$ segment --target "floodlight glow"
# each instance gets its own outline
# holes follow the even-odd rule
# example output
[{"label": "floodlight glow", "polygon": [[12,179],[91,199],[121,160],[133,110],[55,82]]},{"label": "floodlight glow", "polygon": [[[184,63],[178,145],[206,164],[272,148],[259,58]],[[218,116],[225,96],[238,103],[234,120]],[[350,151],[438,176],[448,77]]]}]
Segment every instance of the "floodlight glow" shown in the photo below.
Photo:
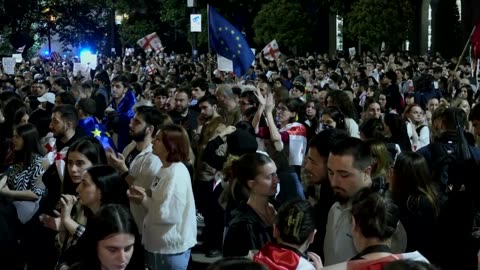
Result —
[{"label": "floodlight glow", "polygon": [[82,49],[80,52],[80,57],[85,56],[91,55],[92,54],[90,50],[88,49]]}]

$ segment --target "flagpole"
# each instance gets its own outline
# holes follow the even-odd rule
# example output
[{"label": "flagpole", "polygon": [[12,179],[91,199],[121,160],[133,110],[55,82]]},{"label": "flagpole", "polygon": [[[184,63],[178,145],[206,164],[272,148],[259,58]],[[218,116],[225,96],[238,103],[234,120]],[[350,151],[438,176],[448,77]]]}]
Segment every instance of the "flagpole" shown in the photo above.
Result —
[{"label": "flagpole", "polygon": [[[210,63],[209,55],[211,54],[210,39],[210,25],[209,8],[209,4],[207,4],[207,42],[208,46],[207,59],[207,78],[210,82],[211,80],[212,76],[212,67],[211,69],[212,63]],[[213,59],[213,56],[212,57]]]},{"label": "flagpole", "polygon": [[465,54],[472,37],[476,29],[477,25],[475,25],[472,30],[466,43],[461,55],[460,56],[457,62],[457,64],[455,68],[454,73],[456,73]]},{"label": "flagpole", "polygon": [[209,54],[210,52],[210,30],[209,23],[210,25],[209,8],[209,4],[207,4],[207,30],[208,28],[207,33],[207,37],[208,49]]}]

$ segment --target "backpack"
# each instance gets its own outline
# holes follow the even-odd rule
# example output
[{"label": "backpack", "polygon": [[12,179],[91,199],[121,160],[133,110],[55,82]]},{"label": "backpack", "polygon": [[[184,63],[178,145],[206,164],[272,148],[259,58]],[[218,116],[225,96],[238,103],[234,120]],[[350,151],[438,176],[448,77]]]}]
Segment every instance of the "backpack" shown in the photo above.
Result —
[{"label": "backpack", "polygon": [[434,182],[438,187],[441,199],[440,212],[438,219],[437,238],[437,246],[438,263],[444,270],[453,269],[471,269],[476,262],[476,253],[478,250],[478,243],[480,239],[480,206],[480,195],[479,182],[476,176],[476,172],[480,171],[480,167],[475,160],[471,159],[467,160],[460,158],[456,155],[457,150],[454,145],[449,145],[434,143],[430,145],[432,156],[437,158],[432,162],[432,178]]}]

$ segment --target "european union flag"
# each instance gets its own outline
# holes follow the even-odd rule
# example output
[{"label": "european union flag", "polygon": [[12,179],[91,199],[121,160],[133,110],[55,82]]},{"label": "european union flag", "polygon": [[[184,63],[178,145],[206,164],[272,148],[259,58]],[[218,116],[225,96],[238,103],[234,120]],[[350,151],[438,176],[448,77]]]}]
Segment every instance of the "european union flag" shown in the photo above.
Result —
[{"label": "european union flag", "polygon": [[85,135],[94,137],[100,141],[102,145],[105,149],[110,148],[116,150],[116,148],[110,136],[106,130],[105,126],[100,123],[98,123],[96,119],[92,116],[79,120],[78,126],[84,130],[85,134]]},{"label": "european union flag", "polygon": [[217,12],[210,4],[208,8],[209,26],[209,40],[211,48],[218,54],[232,61],[233,63],[233,69],[237,77],[243,76],[251,65],[255,57],[250,48],[243,34],[239,31]]}]

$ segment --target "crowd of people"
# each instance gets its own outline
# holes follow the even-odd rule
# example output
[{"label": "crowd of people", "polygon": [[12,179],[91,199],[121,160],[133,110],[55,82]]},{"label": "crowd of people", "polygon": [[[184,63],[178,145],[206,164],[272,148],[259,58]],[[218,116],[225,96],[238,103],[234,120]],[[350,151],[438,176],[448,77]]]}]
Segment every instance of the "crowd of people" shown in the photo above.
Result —
[{"label": "crowd of people", "polygon": [[259,53],[253,66],[242,76],[218,70],[213,57],[208,54],[195,63],[186,55],[156,55],[109,58],[100,55],[95,70],[73,74],[73,59],[54,60],[38,58],[16,64],[14,75],[0,74],[0,256],[6,269],[103,269],[192,269],[192,251],[221,259],[208,269],[477,269],[480,244],[480,189],[475,180],[480,152],[477,139],[480,134],[480,92],[470,62],[433,56],[414,57],[406,53],[390,54],[366,52],[360,56],[312,55],[268,61]]}]

